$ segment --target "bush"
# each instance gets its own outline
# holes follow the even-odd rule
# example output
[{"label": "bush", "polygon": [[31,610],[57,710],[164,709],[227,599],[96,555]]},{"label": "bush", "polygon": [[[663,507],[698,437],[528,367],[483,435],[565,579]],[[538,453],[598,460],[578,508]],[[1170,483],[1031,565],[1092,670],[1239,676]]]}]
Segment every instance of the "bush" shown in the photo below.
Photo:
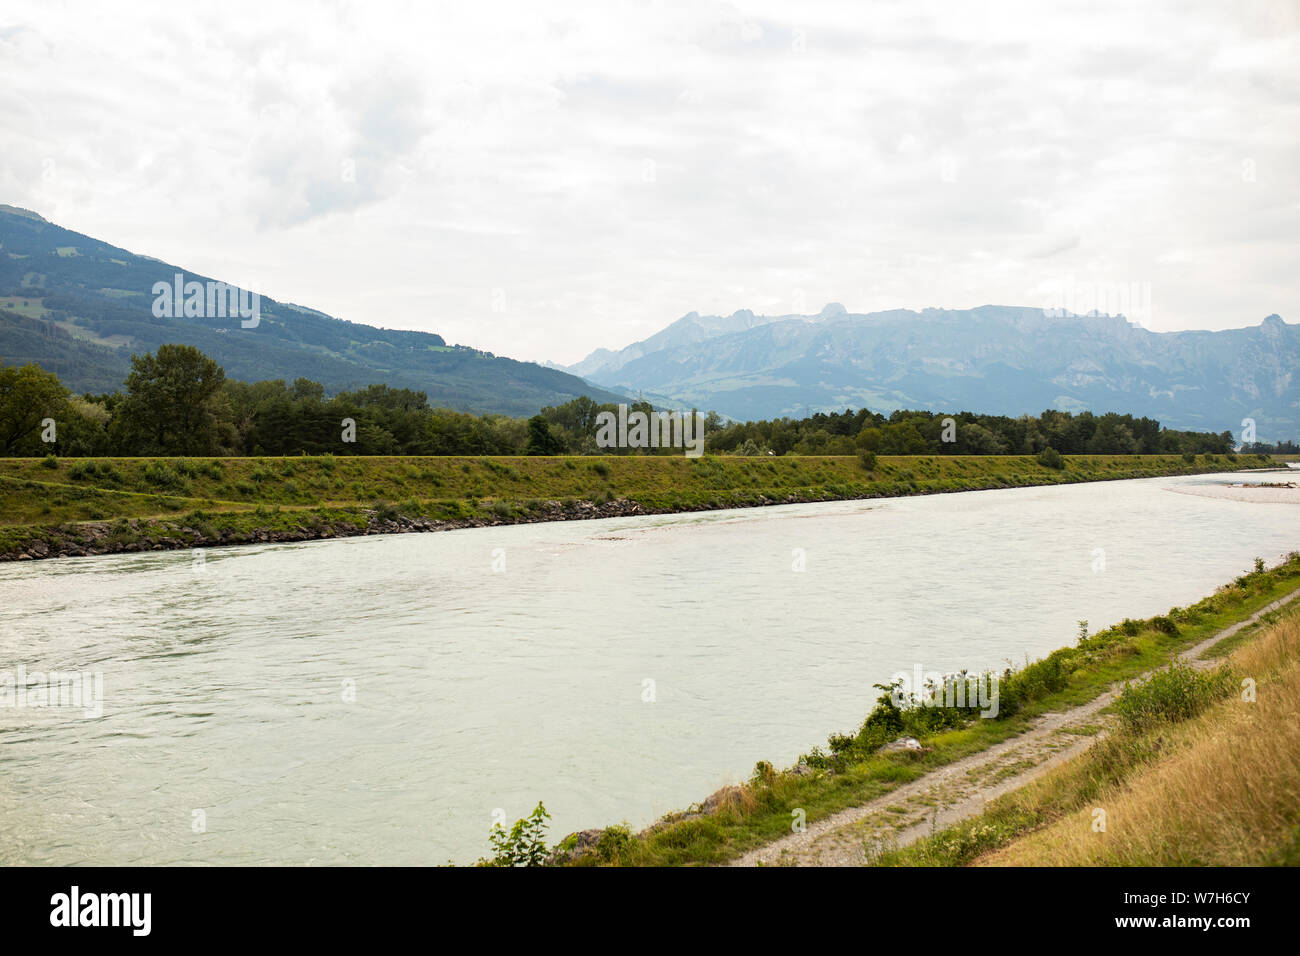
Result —
[{"label": "bush", "polygon": [[50,469],[58,469],[58,460],[56,456],[52,454],[48,454],[42,459],[41,466]]},{"label": "bush", "polygon": [[1037,462],[1041,466],[1056,470],[1061,470],[1065,468],[1065,463],[1064,459],[1056,449],[1049,446],[1040,451],[1037,457]]},{"label": "bush", "polygon": [[594,853],[602,862],[614,864],[618,863],[634,842],[630,828],[626,825],[610,826],[604,830],[594,846]]},{"label": "bush", "polygon": [[1180,632],[1177,624],[1173,621],[1171,617],[1162,615],[1151,619],[1151,623],[1154,629],[1162,633],[1169,635],[1176,635]]},{"label": "bush", "polygon": [[121,484],[124,480],[122,474],[109,461],[99,462],[91,460],[79,462],[71,467],[68,475],[71,480],[90,479],[98,479],[100,483]]},{"label": "bush", "polygon": [[153,486],[165,489],[176,489],[183,485],[182,476],[166,464],[159,461],[150,461],[143,471],[144,480]]},{"label": "bush", "polygon": [[864,449],[859,452],[858,459],[860,467],[865,471],[870,472],[874,472],[876,465],[876,454],[872,451]]},{"label": "bush", "polygon": [[1227,668],[1201,673],[1185,663],[1175,662],[1169,668],[1157,672],[1145,681],[1126,684],[1114,706],[1125,730],[1136,732],[1144,731],[1158,724],[1185,720],[1195,716],[1215,701],[1227,696],[1235,689],[1235,678]]},{"label": "bush", "polygon": [[[508,832],[499,824],[493,825],[489,838],[494,854],[491,860],[479,861],[482,865],[499,867],[540,866],[544,864],[546,853],[544,838],[550,816],[540,801],[529,817],[517,821]],[[621,847],[612,844],[607,849],[617,852]],[[619,843],[616,836],[611,844]]]}]

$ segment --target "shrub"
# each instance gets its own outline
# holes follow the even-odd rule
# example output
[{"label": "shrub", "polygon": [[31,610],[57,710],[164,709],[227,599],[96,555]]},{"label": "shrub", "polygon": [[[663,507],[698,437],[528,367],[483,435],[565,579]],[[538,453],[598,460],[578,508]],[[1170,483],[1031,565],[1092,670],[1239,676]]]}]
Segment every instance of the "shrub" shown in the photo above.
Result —
[{"label": "shrub", "polygon": [[1125,730],[1141,732],[1161,723],[1181,721],[1193,717],[1215,701],[1229,695],[1235,689],[1235,678],[1227,667],[1201,673],[1185,663],[1175,662],[1166,669],[1157,672],[1145,681],[1126,684],[1114,706]]},{"label": "shrub", "polygon": [[1055,448],[1048,446],[1039,452],[1036,459],[1039,465],[1048,468],[1056,470],[1062,470],[1065,466],[1065,462],[1062,456]]},{"label": "shrub", "polygon": [[41,466],[50,469],[58,469],[58,460],[56,456],[52,454],[48,454],[42,459]]},{"label": "shrub", "polygon": [[68,474],[69,478],[74,480],[87,479],[98,479],[101,483],[118,484],[123,483],[123,476],[109,461],[99,462],[91,460],[74,464]]},{"label": "shrub", "polygon": [[1162,633],[1170,635],[1176,635],[1180,632],[1177,624],[1173,621],[1171,617],[1162,615],[1151,619],[1151,623],[1154,629]]},{"label": "shrub", "polygon": [[858,461],[861,468],[865,471],[870,472],[874,472],[876,465],[876,454],[872,451],[864,449],[858,454]]},{"label": "shrub", "polygon": [[[480,861],[481,865],[501,867],[542,866],[546,856],[545,834],[550,816],[540,801],[529,817],[517,820],[508,832],[499,824],[493,825],[489,838],[494,854],[491,860]],[[610,844],[618,843],[617,837]]]},{"label": "shrub", "polygon": [[625,825],[607,827],[601,834],[594,846],[594,852],[601,861],[607,863],[618,863],[634,842],[630,828]]},{"label": "shrub", "polygon": [[150,484],[156,487],[167,489],[175,489],[183,485],[183,477],[165,463],[160,461],[150,461],[143,471],[143,478]]}]

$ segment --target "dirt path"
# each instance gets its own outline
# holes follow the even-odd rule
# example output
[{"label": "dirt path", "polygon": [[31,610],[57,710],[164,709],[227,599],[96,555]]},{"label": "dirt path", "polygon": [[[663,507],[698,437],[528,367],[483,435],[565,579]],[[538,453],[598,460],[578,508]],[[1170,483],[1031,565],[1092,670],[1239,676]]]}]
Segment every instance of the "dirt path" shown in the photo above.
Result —
[{"label": "dirt path", "polygon": [[[1025,785],[1062,763],[1086,751],[1104,731],[1106,717],[1098,713],[1114,699],[1119,688],[1113,688],[1093,700],[1060,713],[1043,714],[1022,734],[945,766],[858,807],[850,808],[808,825],[804,833],[789,835],[732,861],[734,866],[853,866],[867,863],[867,847],[904,847],[929,834],[984,811],[987,802]],[[1177,658],[1202,668],[1213,662],[1199,659],[1208,648],[1300,596],[1300,589],[1264,607],[1246,619],[1219,632],[1180,653]]]}]

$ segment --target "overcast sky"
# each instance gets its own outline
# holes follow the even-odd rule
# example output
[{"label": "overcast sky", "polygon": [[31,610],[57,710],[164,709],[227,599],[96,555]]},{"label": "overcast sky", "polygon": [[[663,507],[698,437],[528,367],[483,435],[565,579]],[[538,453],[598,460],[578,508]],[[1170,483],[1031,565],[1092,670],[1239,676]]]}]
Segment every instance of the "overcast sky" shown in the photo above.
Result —
[{"label": "overcast sky", "polygon": [[8,0],[0,10],[0,199],[97,238],[356,322],[429,331],[507,356],[572,363],[597,346],[621,348],[688,312],[815,312],[832,300],[851,310],[1041,304],[1060,290],[1123,286],[1150,295],[1149,329],[1255,326],[1271,311],[1300,322],[1300,5],[1297,1],[1066,3],[674,3],[272,4],[106,4]]}]

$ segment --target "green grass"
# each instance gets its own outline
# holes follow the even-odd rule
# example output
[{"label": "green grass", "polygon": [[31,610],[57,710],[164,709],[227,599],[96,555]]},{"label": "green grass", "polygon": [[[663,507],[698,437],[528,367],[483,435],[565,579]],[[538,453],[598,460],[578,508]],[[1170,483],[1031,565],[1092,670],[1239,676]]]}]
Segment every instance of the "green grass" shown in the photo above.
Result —
[{"label": "green grass", "polygon": [[0,309],[17,313],[26,317],[41,318],[44,314],[43,299],[39,297],[0,297]]},{"label": "green grass", "polygon": [[[934,769],[990,747],[1027,729],[1033,717],[1089,701],[1116,683],[1169,663],[1180,651],[1253,614],[1262,607],[1300,587],[1300,554],[1294,554],[1277,568],[1247,574],[1189,608],[1173,608],[1167,615],[1119,624],[1093,635],[1083,646],[1062,648],[1011,678],[1036,669],[1062,670],[1064,686],[1022,699],[1014,712],[994,719],[976,719],[966,726],[921,738],[926,752],[903,752],[859,757],[838,769],[819,768],[808,774],[757,772],[752,780],[740,787],[736,800],[712,814],[701,814],[698,806],[664,818],[654,829],[635,836],[615,861],[578,858],[579,866],[613,862],[629,865],[686,865],[723,863],[790,833],[793,810],[802,809],[809,823],[875,798]],[[1035,822],[1015,816],[1022,810],[1012,807],[1007,818],[985,821],[993,830],[967,833],[942,852],[945,860],[974,854]],[[923,862],[920,849],[910,856],[885,860]],[[1167,620],[1176,622],[1177,633],[1169,633]]]},{"label": "green grass", "polygon": [[[281,531],[292,536],[298,527],[364,530],[377,502],[402,502],[385,506],[389,517],[443,521],[515,521],[556,518],[554,503],[630,501],[648,512],[681,512],[768,504],[925,494],[1206,472],[1258,466],[1265,462],[1253,457],[1201,456],[1189,464],[1179,456],[1070,456],[1061,470],[1040,466],[1032,456],[880,456],[869,474],[856,457],[687,457],[677,455],[580,457],[345,457],[0,459],[0,556],[14,556],[36,541],[88,544],[82,523],[131,518],[139,543],[168,547],[209,543],[184,534],[180,513],[202,509],[237,541],[257,540],[258,531]],[[258,515],[287,511],[296,516],[273,522]],[[126,531],[112,544],[116,550],[130,542]]]},{"label": "green grass", "polygon": [[651,510],[694,510],[751,505],[790,498],[809,501],[934,493],[1214,471],[1260,465],[1254,458],[1183,461],[1180,456],[1071,456],[1061,472],[1040,466],[1032,456],[954,456],[880,457],[873,473],[863,472],[855,456],[770,458],[657,456],[559,457],[301,457],[285,458],[159,459],[145,458],[61,459],[50,469],[39,459],[0,459],[0,525],[59,524],[108,517],[166,514],[166,507],[152,511],[138,496],[167,496],[221,511],[246,510],[249,506],[320,507],[355,505],[377,499],[431,501],[480,499],[505,500],[516,506],[531,499],[632,500]]},{"label": "green grass", "polygon": [[[1294,819],[1295,766],[1294,693],[1298,684],[1294,646],[1300,602],[1293,601],[1231,637],[1233,655],[1213,670],[1199,671],[1185,665],[1173,666],[1126,686],[1112,709],[1120,718],[1112,733],[1084,754],[1045,777],[992,802],[986,812],[902,848],[878,854],[872,863],[887,866],[964,866],[1003,848],[986,862],[1004,865],[1139,865],[1188,866],[1260,864],[1296,865],[1296,831],[1278,836],[1276,819],[1252,818],[1261,805],[1289,805]],[[1258,676],[1265,686],[1290,673],[1280,684],[1261,691],[1270,703],[1289,702],[1265,717],[1266,708],[1224,706],[1235,697],[1243,673]],[[1112,822],[1130,829],[1118,846],[1092,832],[1083,816],[1098,805],[1116,811]],[[1292,751],[1275,760],[1244,754],[1244,747],[1260,742],[1267,748]],[[1249,833],[1255,847],[1239,844],[1226,830],[1234,824]],[[1161,774],[1161,768],[1180,758],[1185,765],[1181,774]],[[1229,776],[1241,784],[1244,794],[1229,786],[1210,792]],[[1208,652],[1217,658],[1230,646],[1223,640]],[[1204,714],[1203,727],[1195,728],[1196,719]],[[1134,831],[1151,838],[1134,841]],[[1249,726],[1256,716],[1262,726]],[[1055,859],[1044,858],[1049,847]]]}]

